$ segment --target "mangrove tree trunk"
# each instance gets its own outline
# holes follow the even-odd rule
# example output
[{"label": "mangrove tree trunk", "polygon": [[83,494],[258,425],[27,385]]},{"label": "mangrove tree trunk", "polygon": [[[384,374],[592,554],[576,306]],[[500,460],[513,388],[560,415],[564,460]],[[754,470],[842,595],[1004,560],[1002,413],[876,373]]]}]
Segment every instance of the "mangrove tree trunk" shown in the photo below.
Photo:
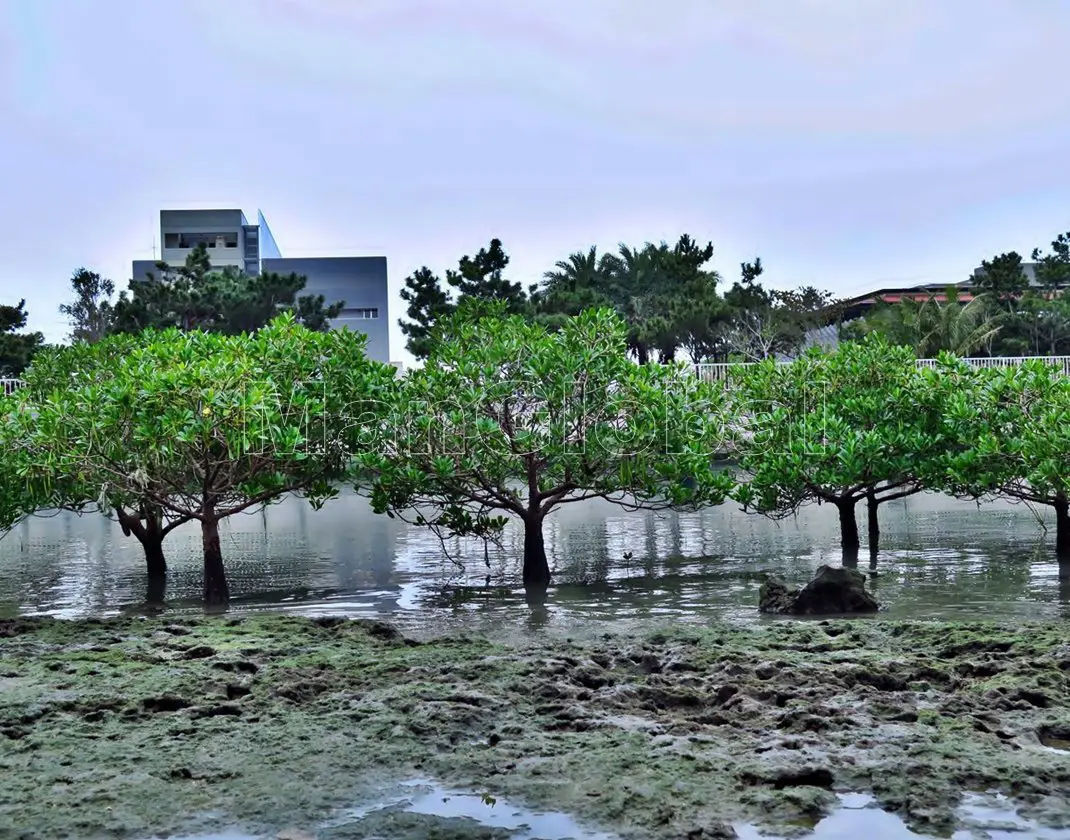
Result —
[{"label": "mangrove tree trunk", "polygon": [[1053,505],[1056,517],[1056,554],[1060,561],[1070,561],[1070,499],[1059,493]]},{"label": "mangrove tree trunk", "polygon": [[534,512],[524,518],[524,549],[522,574],[523,584],[526,590],[545,590],[549,585],[551,576],[546,555],[542,526],[544,517]]},{"label": "mangrove tree trunk", "polygon": [[204,601],[206,605],[221,606],[229,603],[229,590],[224,569],[217,518],[209,515],[204,517],[201,522],[204,570]]},{"label": "mangrove tree trunk", "polygon": [[843,555],[843,564],[852,566],[857,564],[860,546],[859,532],[855,515],[855,505],[857,500],[853,498],[843,498],[834,502],[838,511],[841,533],[841,543]]},{"label": "mangrove tree trunk", "polygon": [[868,542],[871,561],[875,561],[878,553],[880,533],[879,527],[878,512],[879,503],[875,492],[873,488],[869,488],[866,495],[867,505],[867,520]]},{"label": "mangrove tree trunk", "polygon": [[145,556],[147,576],[151,579],[166,578],[167,566],[162,544],[164,536],[159,519],[153,515],[153,511],[143,511],[142,517],[117,507],[116,514],[124,534],[128,536],[133,535],[142,546]]},{"label": "mangrove tree trunk", "polygon": [[164,605],[166,598],[166,576],[148,577],[146,588],[146,605]]},{"label": "mangrove tree trunk", "polygon": [[150,579],[166,579],[167,565],[162,545],[163,537],[157,532],[148,535],[141,541],[145,555],[147,574]]}]

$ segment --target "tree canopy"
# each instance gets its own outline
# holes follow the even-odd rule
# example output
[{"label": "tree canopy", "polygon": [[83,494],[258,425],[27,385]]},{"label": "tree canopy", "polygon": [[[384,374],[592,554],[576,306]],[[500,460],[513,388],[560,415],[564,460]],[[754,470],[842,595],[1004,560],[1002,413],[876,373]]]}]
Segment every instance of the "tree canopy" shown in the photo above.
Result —
[{"label": "tree canopy", "polygon": [[497,533],[509,517],[518,518],[524,530],[523,581],[529,589],[545,588],[551,577],[543,539],[543,521],[559,506],[595,497],[636,508],[691,506],[721,502],[733,483],[730,474],[713,468],[713,456],[722,444],[724,389],[702,382],[683,366],[637,365],[628,358],[629,326],[611,310],[589,310],[568,320],[557,331],[519,315],[509,315],[503,303],[488,309],[466,306],[435,327],[431,352],[423,368],[411,371],[400,383],[390,436],[383,448],[360,459],[374,508],[432,527],[442,533],[488,537]]},{"label": "tree canopy", "polygon": [[540,309],[547,314],[574,315],[591,305],[612,308],[628,327],[627,344],[641,364],[653,358],[671,362],[679,348],[689,342],[694,346],[719,312],[720,302],[715,292],[720,276],[706,266],[713,254],[713,244],[701,245],[685,233],[674,245],[646,243],[641,249],[621,244],[617,252],[597,256],[596,249],[572,255],[544,275],[544,285],[540,292]]},{"label": "tree canopy", "polygon": [[75,297],[72,302],[59,305],[59,312],[68,317],[71,327],[70,339],[75,342],[96,342],[113,330],[115,313],[111,298],[115,291],[114,282],[83,267],[75,271],[71,279],[71,287]]},{"label": "tree canopy", "polygon": [[[149,600],[162,600],[163,579],[167,569],[163,541],[175,528],[192,519],[155,505],[147,498],[136,495],[106,497],[100,494],[102,478],[91,471],[65,472],[39,465],[26,469],[24,460],[45,452],[32,452],[24,446],[25,417],[12,416],[5,427],[4,448],[9,454],[17,454],[23,462],[23,479],[17,490],[6,497],[4,524],[9,527],[20,518],[40,510],[65,509],[80,513],[96,512],[118,521],[126,535],[136,537],[144,551],[151,595]],[[89,342],[89,336],[68,346],[47,347],[37,354],[23,378],[23,383],[12,410],[25,410],[33,418],[38,407],[69,388],[104,387],[121,371],[121,360],[139,347],[140,339],[135,335],[113,334]],[[6,469],[6,474],[20,469],[16,458]]]},{"label": "tree canopy", "polygon": [[743,425],[739,456],[743,477],[735,496],[747,508],[774,517],[791,515],[802,505],[813,502],[834,504],[839,514],[845,558],[856,559],[860,545],[854,507],[862,498],[868,501],[871,549],[876,551],[878,504],[919,492],[934,469],[929,462],[942,456],[944,449],[937,399],[916,366],[914,355],[908,348],[892,345],[877,335],[855,343],[842,344],[834,353],[815,348],[788,364],[777,364],[770,360],[736,371],[736,411]]},{"label": "tree canopy", "polygon": [[1012,251],[995,256],[989,260],[982,260],[981,272],[975,281],[975,287],[981,294],[987,294],[996,306],[1007,311],[1013,311],[1015,301],[1022,295],[1028,286],[1028,278],[1023,269],[1023,258],[1016,252]]},{"label": "tree canopy", "polygon": [[1056,548],[1059,559],[1070,560],[1070,380],[1060,368],[1035,359],[1014,367],[971,369],[948,358],[938,376],[944,393],[941,417],[946,439],[960,442],[948,452],[948,463],[941,482],[935,479],[930,485],[954,494],[977,498],[998,497],[1051,507],[1056,514]]},{"label": "tree canopy", "polygon": [[432,335],[435,325],[455,311],[462,303],[478,300],[501,303],[509,313],[529,313],[532,303],[529,295],[535,292],[535,287],[525,290],[520,283],[509,281],[504,274],[510,261],[501,241],[494,237],[486,248],[482,248],[473,256],[464,255],[459,260],[457,269],[448,269],[445,274],[446,284],[426,265],[407,277],[400,294],[407,305],[407,315],[410,320],[399,319],[402,333],[408,337],[406,347],[416,358],[425,359],[431,351]]},{"label": "tree canopy", "polygon": [[225,603],[229,598],[218,529],[220,520],[291,493],[305,494],[315,506],[337,493],[334,482],[346,476],[366,426],[376,432],[393,384],[394,368],[366,359],[364,336],[350,331],[313,332],[299,325],[292,314],[284,314],[253,335],[228,335],[205,331],[147,330],[136,336],[113,336],[94,344],[67,348],[46,360],[52,369],[15,396],[3,423],[7,464],[22,481],[27,507],[76,507],[93,503],[102,510],[124,511],[128,523],[142,520],[146,506],[174,523],[193,519],[201,526],[204,561],[204,596],[206,603]]},{"label": "tree canopy", "polygon": [[36,353],[44,345],[44,335],[39,332],[19,332],[27,325],[28,315],[23,298],[16,306],[0,305],[0,378],[18,378],[28,366]]},{"label": "tree canopy", "polygon": [[173,327],[183,330],[198,329],[235,335],[259,329],[279,314],[290,312],[307,328],[319,331],[327,329],[329,320],[342,312],[344,300],[327,305],[322,295],[298,295],[305,287],[306,279],[296,274],[283,275],[271,272],[249,275],[234,267],[212,269],[206,246],[202,244],[192,249],[183,266],[174,267],[162,262],[157,264],[158,271],[148,277],[131,280],[129,292],[123,291],[114,307],[114,331],[132,333],[151,328],[159,330]]}]

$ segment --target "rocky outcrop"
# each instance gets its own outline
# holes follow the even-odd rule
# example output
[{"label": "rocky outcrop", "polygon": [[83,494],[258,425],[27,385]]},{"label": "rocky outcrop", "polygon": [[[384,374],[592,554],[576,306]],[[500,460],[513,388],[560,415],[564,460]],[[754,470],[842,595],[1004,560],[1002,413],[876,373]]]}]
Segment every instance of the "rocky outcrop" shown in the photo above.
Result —
[{"label": "rocky outcrop", "polygon": [[819,568],[814,579],[801,589],[789,589],[783,581],[772,576],[763,583],[759,592],[759,610],[764,613],[799,615],[838,615],[876,612],[879,608],[878,602],[865,588],[865,575],[853,569],[832,567],[826,565]]}]

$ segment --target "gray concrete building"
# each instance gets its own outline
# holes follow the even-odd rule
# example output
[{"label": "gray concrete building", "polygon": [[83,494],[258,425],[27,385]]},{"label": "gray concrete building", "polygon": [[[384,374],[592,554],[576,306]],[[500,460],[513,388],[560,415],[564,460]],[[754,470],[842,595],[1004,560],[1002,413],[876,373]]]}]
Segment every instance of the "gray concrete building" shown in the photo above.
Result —
[{"label": "gray concrete building", "polygon": [[[332,328],[348,328],[368,336],[368,356],[383,362],[390,361],[389,334],[389,300],[386,256],[324,257],[284,257],[262,212],[258,211],[256,224],[250,223],[242,210],[229,209],[223,210],[161,210],[160,215],[161,261],[175,266],[183,264],[192,248],[202,243],[206,245],[211,265],[215,268],[236,267],[250,274],[269,272],[284,274],[296,273],[306,278],[306,286],[302,294],[323,295],[327,304],[343,301],[344,307],[339,317],[330,322]],[[153,260],[135,260],[132,264],[132,278],[141,279],[157,271]]]},{"label": "gray concrete building", "polygon": [[332,328],[345,328],[364,333],[368,338],[367,352],[369,357],[382,361],[390,361],[389,337],[387,266],[386,256],[357,257],[265,258],[261,260],[261,271],[283,274],[295,273],[308,278],[304,294],[323,295],[327,304],[343,301],[344,307],[339,317],[331,321]]}]

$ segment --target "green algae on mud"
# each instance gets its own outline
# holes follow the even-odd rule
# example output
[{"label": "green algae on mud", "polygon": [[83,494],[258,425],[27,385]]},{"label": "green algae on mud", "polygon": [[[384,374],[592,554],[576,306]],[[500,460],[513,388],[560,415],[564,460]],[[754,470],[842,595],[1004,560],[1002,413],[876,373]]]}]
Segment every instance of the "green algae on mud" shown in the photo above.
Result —
[{"label": "green algae on mud", "polygon": [[542,639],[514,647],[472,637],[411,642],[383,623],[253,615],[242,619],[8,620],[0,627],[0,837],[43,838],[143,837],[240,825],[261,833],[296,826],[310,833],[333,809],[367,802],[387,783],[418,776],[573,815],[583,823],[628,837],[713,838],[731,821],[751,821],[785,834],[811,825],[836,804],[835,791],[869,792],[917,830],[948,831],[961,793],[997,789],[1018,800],[1025,815],[1047,824],[1070,826],[1070,755],[1044,748],[1041,735],[1070,728],[1070,626],[1064,623],[1017,626],[872,621],[778,622],[755,629],[715,627],[577,643]]}]

